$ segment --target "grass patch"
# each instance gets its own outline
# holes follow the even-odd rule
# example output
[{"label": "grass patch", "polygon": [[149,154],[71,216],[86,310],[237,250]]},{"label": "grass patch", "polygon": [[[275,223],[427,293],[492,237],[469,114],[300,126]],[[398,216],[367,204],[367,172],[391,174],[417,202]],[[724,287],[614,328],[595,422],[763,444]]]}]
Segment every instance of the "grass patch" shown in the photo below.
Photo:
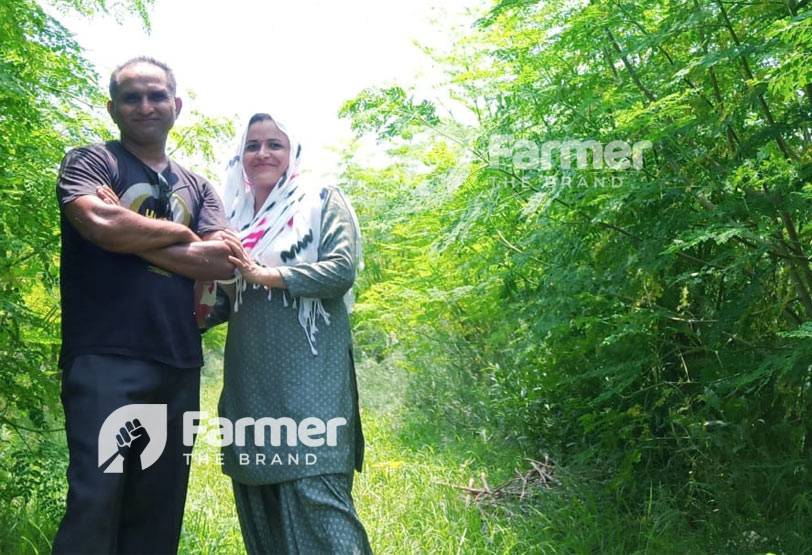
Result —
[{"label": "grass patch", "polygon": [[[222,471],[217,459],[220,449],[198,438],[195,444],[186,503],[179,553],[184,554],[214,555],[225,554],[241,554],[245,552],[240,531],[230,480]],[[211,353],[207,353],[201,381],[201,410],[214,417],[217,413],[217,406],[222,385],[222,358]]]},{"label": "grass patch", "polygon": [[[356,474],[353,497],[375,553],[531,553],[544,548],[545,520],[539,509],[528,506],[483,509],[466,503],[461,491],[445,484],[463,484],[485,472],[489,479],[497,481],[512,475],[514,463],[523,457],[519,450],[506,446],[496,449],[480,437],[471,441],[454,435],[454,431],[404,420],[402,397],[406,375],[382,366],[359,364],[359,375],[362,403],[362,414],[367,444],[364,473]],[[187,554],[244,554],[229,480],[215,463],[192,465],[180,552]],[[201,408],[214,414],[221,385],[221,374],[215,361],[204,371]],[[218,449],[199,441],[195,447],[196,455],[214,457]]]}]

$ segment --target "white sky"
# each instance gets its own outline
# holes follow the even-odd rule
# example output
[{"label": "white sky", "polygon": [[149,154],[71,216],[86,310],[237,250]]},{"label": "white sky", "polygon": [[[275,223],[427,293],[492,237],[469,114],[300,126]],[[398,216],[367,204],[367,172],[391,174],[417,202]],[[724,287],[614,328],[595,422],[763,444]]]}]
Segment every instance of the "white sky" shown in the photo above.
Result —
[{"label": "white sky", "polygon": [[[295,3],[270,0],[156,0],[151,12],[152,30],[148,36],[134,15],[119,24],[111,17],[83,18],[58,13],[57,18],[74,33],[105,84],[111,70],[122,61],[141,54],[150,55],[169,63],[177,75],[179,94],[185,101],[185,109],[193,108],[210,115],[239,116],[239,123],[256,111],[267,111],[285,123],[299,138],[305,149],[305,165],[316,174],[334,176],[338,156],[328,150],[350,136],[348,124],[336,117],[341,104],[366,87],[394,84],[415,85],[418,97],[443,97],[443,73],[414,43],[448,49],[452,40],[451,28],[470,25],[474,19],[464,11],[482,4],[482,0],[301,0]],[[195,92],[195,100],[188,98],[189,89]],[[223,154],[231,154],[232,144]]]}]

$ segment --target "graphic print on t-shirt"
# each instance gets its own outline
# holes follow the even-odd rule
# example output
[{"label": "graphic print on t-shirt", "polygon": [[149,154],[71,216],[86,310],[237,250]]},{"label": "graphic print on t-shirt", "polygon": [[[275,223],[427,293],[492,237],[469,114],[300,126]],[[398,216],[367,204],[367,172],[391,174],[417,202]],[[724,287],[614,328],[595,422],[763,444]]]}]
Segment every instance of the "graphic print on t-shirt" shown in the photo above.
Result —
[{"label": "graphic print on t-shirt", "polygon": [[[159,217],[156,211],[153,207],[159,205],[160,201],[158,187],[147,183],[142,182],[131,185],[123,194],[120,199],[121,205],[135,212],[151,218],[155,218]],[[192,218],[190,210],[183,198],[174,192],[170,196],[170,205],[172,212],[172,220],[183,225],[190,226]]]}]

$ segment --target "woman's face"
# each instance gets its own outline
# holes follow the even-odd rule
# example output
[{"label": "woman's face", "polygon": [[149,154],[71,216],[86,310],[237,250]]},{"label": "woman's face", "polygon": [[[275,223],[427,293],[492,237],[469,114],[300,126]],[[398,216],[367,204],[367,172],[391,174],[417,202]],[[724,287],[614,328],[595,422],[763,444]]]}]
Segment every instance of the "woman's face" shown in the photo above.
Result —
[{"label": "woman's face", "polygon": [[255,188],[272,188],[279,180],[289,166],[290,144],[288,137],[270,119],[253,123],[248,129],[243,156],[243,165],[250,184]]}]

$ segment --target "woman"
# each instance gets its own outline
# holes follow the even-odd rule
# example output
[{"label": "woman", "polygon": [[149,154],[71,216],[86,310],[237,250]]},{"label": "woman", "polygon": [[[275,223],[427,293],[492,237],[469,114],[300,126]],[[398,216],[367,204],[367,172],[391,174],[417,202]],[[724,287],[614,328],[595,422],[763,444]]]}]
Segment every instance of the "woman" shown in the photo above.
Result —
[{"label": "woman", "polygon": [[249,553],[371,553],[366,533],[354,509],[351,492],[354,469],[361,469],[363,447],[346,299],[350,293],[360,255],[360,235],[354,213],[338,189],[307,186],[299,174],[301,147],[284,127],[265,113],[251,117],[239,149],[229,165],[223,199],[230,225],[239,234],[244,250],[231,257],[240,274],[231,294],[231,309],[225,354],[224,384],[219,407],[220,416],[230,419],[238,431],[240,419],[272,418],[247,429],[242,447],[237,439],[223,450],[225,471],[232,479],[242,533]]}]

